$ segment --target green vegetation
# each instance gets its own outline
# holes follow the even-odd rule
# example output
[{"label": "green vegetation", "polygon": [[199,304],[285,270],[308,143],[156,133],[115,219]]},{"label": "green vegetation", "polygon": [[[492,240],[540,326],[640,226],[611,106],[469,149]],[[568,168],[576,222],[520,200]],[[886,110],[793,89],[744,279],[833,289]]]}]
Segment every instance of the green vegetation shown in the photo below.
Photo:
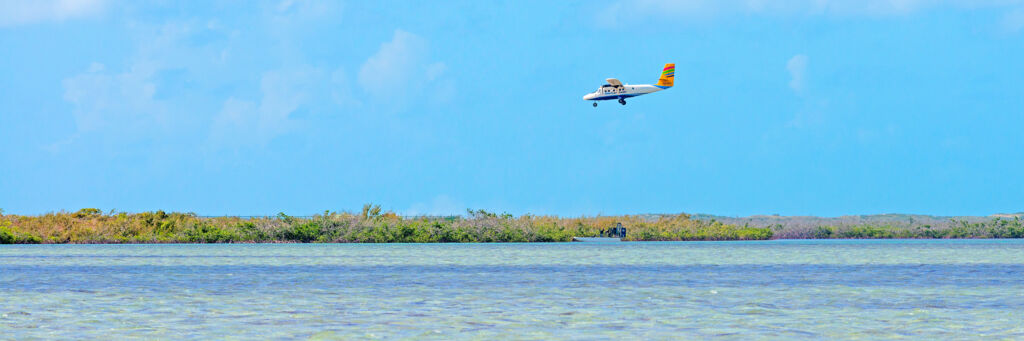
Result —
[{"label": "green vegetation", "polygon": [[598,236],[603,230],[621,223],[629,229],[627,240],[745,240],[770,239],[773,233],[770,229],[730,225],[715,221],[696,220],[685,214],[662,216],[656,219],[634,216],[564,218],[548,216],[498,214],[481,210],[470,210],[466,216],[437,217],[401,217],[392,212],[385,212],[377,205],[365,205],[360,213],[333,212],[329,211],[309,217],[294,217],[282,213],[273,217],[200,217],[192,213],[169,213],[161,211],[136,213],[111,212],[106,215],[99,209],[87,208],[72,213],[66,212],[50,213],[38,216],[0,215],[0,243],[178,243],[291,242],[358,242],[381,243],[410,242],[420,243],[441,242],[568,242],[574,236]]},{"label": "green vegetation", "polygon": [[6,220],[0,220],[0,244],[37,244],[42,242],[41,238],[36,235],[20,232],[17,228],[13,227],[11,222]]},{"label": "green vegetation", "polygon": [[943,228],[933,228],[929,225],[924,225],[911,228],[896,227],[891,225],[875,226],[867,225],[845,226],[821,226],[816,228],[807,238],[879,239],[908,238],[1024,238],[1024,223],[1018,217],[1011,220],[996,218],[988,222],[969,223],[965,221],[956,221],[956,224]]},{"label": "green vegetation", "polygon": [[1020,227],[1024,213],[1003,213],[986,217],[978,216],[963,216],[959,217],[901,214],[857,215],[833,217],[759,215],[744,217],[727,217],[707,215],[695,215],[693,219],[721,221],[726,224],[770,228],[774,233],[773,238],[780,239],[874,238],[1022,238]]},{"label": "green vegetation", "polygon": [[599,236],[602,231],[621,223],[628,229],[626,240],[641,241],[750,240],[785,239],[888,238],[1024,238],[1024,221],[1019,217],[1007,217],[936,220],[899,218],[894,220],[802,217],[769,217],[754,221],[743,221],[739,218],[694,218],[687,214],[610,216],[567,218],[548,216],[498,214],[481,210],[469,210],[465,216],[433,217],[428,216],[404,217],[383,210],[377,205],[365,205],[359,213],[325,211],[321,214],[307,217],[290,216],[283,213],[272,217],[201,217],[191,213],[143,212],[139,213],[109,212],[88,208],[73,212],[50,213],[37,216],[6,215],[0,210],[0,244],[55,243],[136,243],[347,242],[388,243],[403,242],[425,243],[440,242],[565,242],[576,236]]}]

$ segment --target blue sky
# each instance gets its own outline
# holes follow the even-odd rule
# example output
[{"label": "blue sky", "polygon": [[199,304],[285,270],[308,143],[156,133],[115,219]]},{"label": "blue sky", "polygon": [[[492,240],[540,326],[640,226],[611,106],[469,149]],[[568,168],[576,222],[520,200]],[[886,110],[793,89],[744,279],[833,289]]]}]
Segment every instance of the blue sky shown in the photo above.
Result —
[{"label": "blue sky", "polygon": [[[0,207],[8,213],[33,214],[86,207],[132,211],[163,209],[213,215],[309,214],[326,210],[356,210],[367,201],[404,214],[447,214],[477,207],[500,212],[570,215],[693,212],[733,215],[769,214],[826,216],[896,212],[948,215],[983,215],[1024,209],[1024,1],[827,0],[761,1],[286,1],[0,1]],[[596,109],[580,98],[613,76],[629,83],[653,83],[665,62],[678,64],[674,89],[630,100],[627,106],[605,101]]]}]

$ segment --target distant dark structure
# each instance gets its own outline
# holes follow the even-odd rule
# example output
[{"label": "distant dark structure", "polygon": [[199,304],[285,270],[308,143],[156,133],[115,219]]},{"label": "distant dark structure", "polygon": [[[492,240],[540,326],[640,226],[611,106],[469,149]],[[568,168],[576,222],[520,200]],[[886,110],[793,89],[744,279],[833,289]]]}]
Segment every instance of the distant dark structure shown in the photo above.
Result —
[{"label": "distant dark structure", "polygon": [[603,231],[601,237],[618,238],[626,238],[627,229],[623,227],[621,223],[617,223],[616,227]]}]

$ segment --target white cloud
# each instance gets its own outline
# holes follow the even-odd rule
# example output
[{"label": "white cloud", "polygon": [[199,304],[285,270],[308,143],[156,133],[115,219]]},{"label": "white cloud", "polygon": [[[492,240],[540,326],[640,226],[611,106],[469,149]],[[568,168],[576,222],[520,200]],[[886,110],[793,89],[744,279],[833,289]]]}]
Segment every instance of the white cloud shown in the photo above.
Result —
[{"label": "white cloud", "polygon": [[265,139],[255,130],[260,129],[258,122],[261,115],[259,108],[254,102],[231,97],[224,102],[220,111],[214,119],[210,134],[211,143],[207,145],[208,149],[215,150],[225,145],[236,147],[249,144],[253,141],[260,141]]},{"label": "white cloud", "polygon": [[439,63],[434,63],[428,66],[426,73],[426,80],[431,81],[436,79],[443,75],[447,68],[445,64],[438,62]]},{"label": "white cloud", "polygon": [[137,64],[125,72],[115,74],[103,73],[105,67],[98,63],[93,63],[88,72],[65,79],[63,85],[65,90],[64,99],[73,104],[73,114],[79,131],[88,131],[111,128],[118,131],[125,132],[144,124],[151,119],[163,114],[165,110],[162,104],[152,99],[157,86],[149,79],[155,71],[153,65],[144,63]]},{"label": "white cloud", "polygon": [[290,15],[297,18],[295,19],[329,15],[337,15],[336,11],[339,11],[343,3],[337,1],[317,0],[283,0],[278,2],[274,9],[278,13],[284,15]]},{"label": "white cloud", "polygon": [[[323,10],[336,11],[339,7],[329,2],[297,1],[274,2],[264,9],[257,21],[267,26],[267,41],[248,42],[252,37],[239,35],[234,23],[201,18],[152,24],[134,21],[126,23],[135,46],[123,65],[95,62],[63,80],[64,98],[70,105],[77,128],[69,137],[45,147],[55,152],[81,141],[100,139],[123,144],[147,141],[159,144],[174,138],[186,139],[211,150],[265,144],[325,115],[343,115],[347,112],[363,114],[401,109],[403,102],[419,101],[431,103],[443,102],[455,95],[455,87],[445,63],[430,59],[428,42],[419,36],[399,30],[364,62],[355,75],[339,65],[312,67],[289,41],[302,31],[316,28],[311,17]],[[240,56],[254,52],[270,54],[266,66],[238,63]]]},{"label": "white cloud", "polygon": [[843,0],[791,0],[785,1],[763,0],[638,0],[617,2],[611,5],[599,14],[599,19],[607,25],[612,25],[655,17],[666,18],[704,19],[733,14],[790,16],[860,16],[877,17],[905,15],[924,10],[942,8],[974,9],[979,8],[1008,8],[1024,4],[1024,0]]},{"label": "white cloud", "polygon": [[106,1],[102,0],[0,0],[0,27],[24,25],[36,23],[89,17],[101,14],[106,7]]},{"label": "white cloud", "polygon": [[786,69],[790,75],[789,87],[799,96],[804,103],[803,108],[798,111],[793,118],[787,124],[788,127],[795,128],[805,128],[819,126],[825,121],[825,115],[828,105],[828,100],[814,96],[807,96],[807,70],[809,63],[809,57],[803,54],[797,54],[790,58],[786,64]]},{"label": "white cloud", "polygon": [[214,147],[226,146],[259,145],[266,144],[269,140],[294,128],[296,122],[291,117],[298,109],[311,101],[321,87],[328,83],[324,72],[317,69],[304,67],[295,69],[267,71],[262,75],[260,83],[261,99],[257,102],[231,97],[225,101],[219,113],[215,116],[210,137]]},{"label": "white cloud", "polygon": [[800,129],[801,128],[812,128],[820,126],[826,122],[826,113],[829,108],[829,100],[811,100],[809,99],[804,101],[803,106],[786,125],[787,127]]},{"label": "white cloud", "polygon": [[64,79],[62,83],[64,90],[64,99],[73,105],[72,113],[79,133],[89,131],[104,131],[122,134],[163,128],[175,122],[180,122],[187,113],[178,106],[170,104],[167,99],[159,99],[158,93],[173,86],[184,86],[173,82],[161,81],[160,73],[170,70],[186,70],[195,65],[208,65],[214,54],[199,49],[187,47],[182,41],[194,33],[193,24],[166,24],[155,27],[135,27],[136,31],[142,35],[125,69],[120,71],[95,61],[82,73]]},{"label": "white cloud", "polygon": [[[204,135],[210,149],[251,144],[264,144],[273,138],[291,130],[298,121],[292,117],[297,110],[311,108],[313,102],[331,99],[332,94],[350,104],[352,97],[344,86],[347,82],[331,78],[329,73],[302,63],[285,63],[269,70],[256,70],[256,85],[248,76],[253,70],[242,70],[231,63],[229,49],[238,47],[235,43],[238,39],[231,29],[213,21],[193,20],[153,25],[130,23],[136,41],[135,48],[124,71],[94,61],[85,72],[64,79],[64,99],[72,104],[77,130],[70,138],[47,147],[54,151],[76,139],[106,136],[126,142],[150,137],[160,132],[175,136],[187,133]],[[207,42],[196,43],[196,36],[211,40]],[[343,78],[345,73],[339,72],[337,78]],[[216,74],[227,78],[209,77]],[[203,91],[212,91],[218,94],[208,94]]]},{"label": "white cloud", "polygon": [[205,94],[204,90],[226,88],[223,82],[207,76],[227,70],[221,46],[214,43],[197,44],[193,38],[198,35],[214,36],[223,34],[215,26],[194,21],[150,25],[136,22],[128,23],[135,47],[122,67],[93,62],[80,73],[63,79],[64,99],[72,105],[71,113],[77,129],[68,137],[42,147],[54,153],[83,144],[101,141],[114,145],[180,146],[183,141],[199,141],[207,132],[205,128],[217,112],[217,105],[224,99],[216,100]]},{"label": "white cloud", "polygon": [[360,85],[373,95],[385,96],[404,89],[403,84],[407,84],[415,78],[424,74],[415,75],[416,69],[422,62],[427,52],[427,41],[413,34],[400,30],[396,30],[391,41],[383,43],[378,51],[363,64],[358,76]]},{"label": "white cloud", "polygon": [[1004,15],[1001,21],[1002,28],[1006,31],[1011,33],[1015,33],[1021,31],[1024,27],[1024,8],[1018,8]]},{"label": "white cloud", "polygon": [[345,70],[339,67],[331,74],[331,80],[330,95],[335,104],[341,107],[357,107],[362,105],[361,101],[354,95],[351,83],[352,82]]},{"label": "white cloud", "polygon": [[[319,35],[324,30],[333,28],[323,27],[324,23],[336,22],[343,19],[343,2],[330,0],[284,0],[277,2],[264,2],[262,8],[261,23],[268,37],[272,37],[277,46],[274,53],[281,54],[286,58],[298,60],[302,59],[301,52],[304,48],[300,43],[302,37]],[[252,29],[247,29],[243,31],[252,31]],[[338,38],[344,40],[343,36]]]},{"label": "white cloud", "polygon": [[786,68],[791,77],[789,84],[790,88],[794,90],[798,94],[803,94],[806,86],[806,71],[808,63],[808,56],[801,54],[797,54],[787,61]]},{"label": "white cloud", "polygon": [[378,51],[365,62],[360,69],[358,76],[358,83],[368,94],[379,99],[388,98],[391,103],[400,103],[424,93],[427,88],[434,88],[439,89],[435,98],[442,98],[451,97],[454,92],[454,83],[448,80],[443,79],[447,66],[441,62],[430,62],[428,41],[414,34],[400,30],[396,30],[391,41],[383,43]]},{"label": "white cloud", "polygon": [[421,215],[456,215],[464,213],[466,209],[466,206],[450,197],[442,194],[435,197],[428,203],[415,203],[402,214],[407,215],[414,216]]}]

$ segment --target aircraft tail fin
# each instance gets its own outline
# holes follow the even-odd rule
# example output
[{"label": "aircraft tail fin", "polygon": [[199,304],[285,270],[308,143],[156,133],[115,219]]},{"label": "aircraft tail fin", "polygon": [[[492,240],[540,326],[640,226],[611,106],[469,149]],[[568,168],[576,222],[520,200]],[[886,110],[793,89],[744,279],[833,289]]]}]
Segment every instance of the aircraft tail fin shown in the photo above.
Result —
[{"label": "aircraft tail fin", "polygon": [[672,87],[674,83],[674,79],[675,65],[674,63],[667,63],[664,67],[660,77],[656,85],[662,87]]}]

